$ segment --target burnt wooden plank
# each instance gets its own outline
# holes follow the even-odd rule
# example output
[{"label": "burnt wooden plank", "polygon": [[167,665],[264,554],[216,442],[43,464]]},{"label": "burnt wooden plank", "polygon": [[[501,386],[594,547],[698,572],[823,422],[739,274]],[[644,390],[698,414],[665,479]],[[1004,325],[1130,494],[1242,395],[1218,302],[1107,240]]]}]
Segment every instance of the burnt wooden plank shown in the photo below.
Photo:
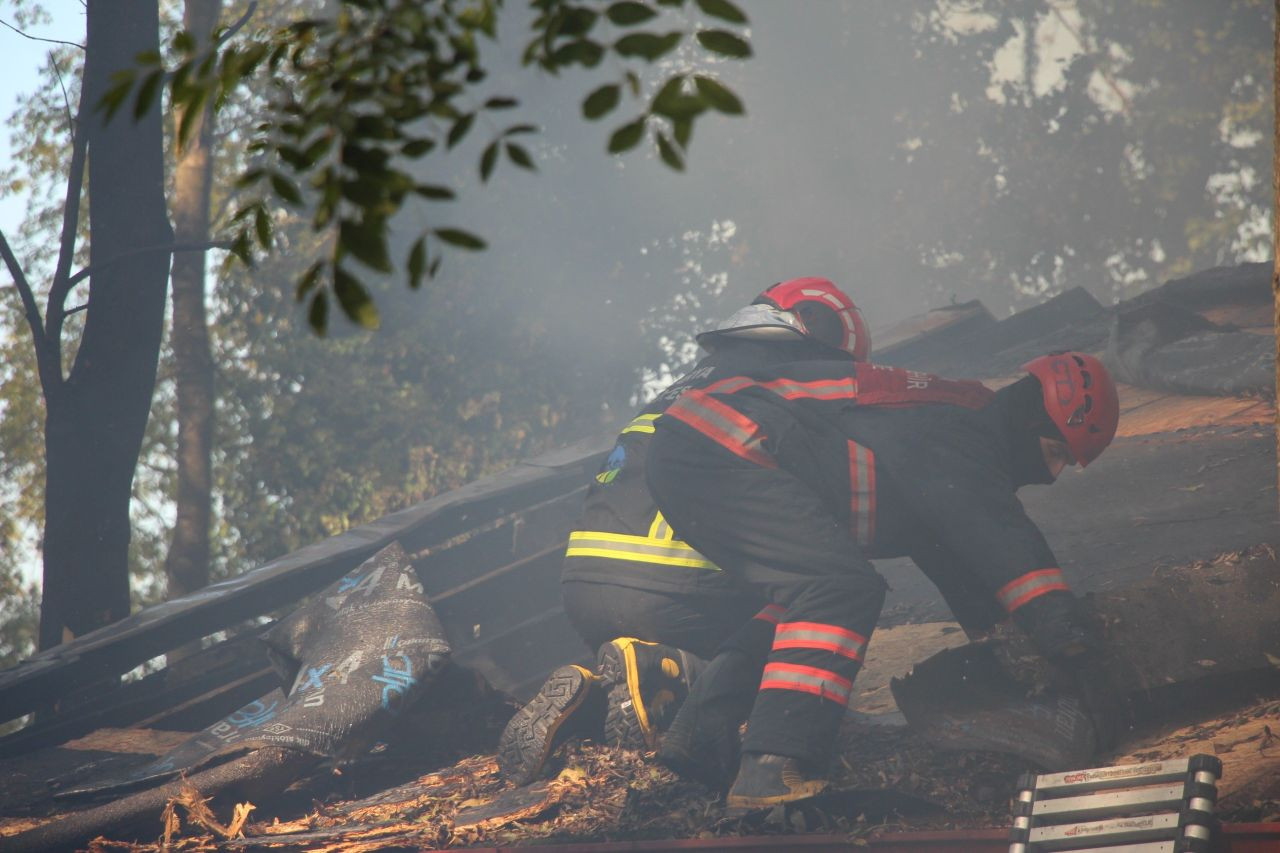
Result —
[{"label": "burnt wooden plank", "polygon": [[571,447],[545,455],[274,560],[260,568],[185,596],[145,609],[124,620],[35,655],[29,660],[0,674],[0,720],[10,719],[53,701],[88,678],[123,673],[142,662],[182,644],[206,636],[226,626],[292,602],[327,585],[389,543],[402,536],[441,542],[530,505],[541,503],[579,488],[585,477],[594,471],[613,442],[611,436],[587,439]]},{"label": "burnt wooden plank", "polygon": [[154,728],[201,728],[276,686],[278,677],[271,668],[263,646],[254,630],[200,652],[184,661],[182,667],[166,668],[119,688],[90,704],[43,716],[32,724],[0,739],[0,757],[12,756],[75,738],[100,728],[117,728],[138,725]]},{"label": "burnt wooden plank", "polygon": [[582,511],[586,487],[581,486],[566,494],[527,508],[512,516],[503,519],[492,528],[474,534],[464,542],[438,550],[429,549],[412,555],[414,567],[428,595],[432,599],[461,584],[472,581],[491,570],[557,545],[562,549],[569,533]]}]

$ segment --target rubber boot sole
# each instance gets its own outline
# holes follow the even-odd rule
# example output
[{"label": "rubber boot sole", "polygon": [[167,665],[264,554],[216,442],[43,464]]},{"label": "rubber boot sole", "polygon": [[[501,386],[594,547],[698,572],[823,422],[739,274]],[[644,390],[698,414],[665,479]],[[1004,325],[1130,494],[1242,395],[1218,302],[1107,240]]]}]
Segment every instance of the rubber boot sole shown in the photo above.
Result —
[{"label": "rubber boot sole", "polygon": [[780,804],[787,804],[811,798],[820,794],[829,787],[829,782],[820,780],[809,780],[797,784],[784,794],[765,796],[744,796],[731,793],[726,796],[726,809],[731,812],[744,812],[773,807]]},{"label": "rubber boot sole", "polygon": [[568,737],[571,732],[583,727],[568,725],[573,718],[593,703],[589,701],[599,680],[593,673],[578,665],[567,665],[559,668],[550,675],[536,696],[515,715],[505,728],[498,745],[497,758],[501,775],[515,786],[524,786],[537,779],[554,749]]},{"label": "rubber boot sole", "polygon": [[[626,749],[651,750],[656,747],[657,733],[649,708],[642,694],[639,667],[636,652],[636,645],[653,645],[630,638],[619,638],[601,647],[597,660],[597,668],[602,679],[609,687],[605,720],[605,737],[608,744]],[[666,696],[664,700],[670,700],[673,696]]]}]

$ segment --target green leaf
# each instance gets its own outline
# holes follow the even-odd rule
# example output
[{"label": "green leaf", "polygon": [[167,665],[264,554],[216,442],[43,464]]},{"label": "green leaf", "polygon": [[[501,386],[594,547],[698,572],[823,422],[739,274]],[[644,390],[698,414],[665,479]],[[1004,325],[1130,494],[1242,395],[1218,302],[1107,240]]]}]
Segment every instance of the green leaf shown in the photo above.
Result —
[{"label": "green leaf", "polygon": [[673,120],[673,132],[675,140],[680,147],[687,151],[691,137],[693,128],[693,117],[687,117]]},{"label": "green leaf", "polygon": [[426,270],[427,257],[426,250],[426,237],[422,236],[415,241],[410,250],[407,261],[407,267],[410,288],[415,290],[419,288]]},{"label": "green leaf", "polygon": [[442,262],[442,256],[437,255],[431,262],[427,269],[427,274],[429,278],[434,278]]},{"label": "green leaf", "polygon": [[270,176],[270,183],[275,194],[291,204],[298,205],[302,205],[302,197],[296,185],[290,180],[279,173],[273,172]]},{"label": "green leaf", "polygon": [[498,142],[494,141],[487,145],[481,156],[479,170],[483,182],[487,182],[497,162],[499,151]]},{"label": "green leaf", "polygon": [[620,26],[630,26],[654,18],[658,13],[645,4],[631,0],[624,0],[611,4],[606,10],[606,15],[613,24]]},{"label": "green leaf", "polygon": [[647,118],[643,116],[614,131],[609,140],[607,148],[608,153],[619,153],[635,147],[641,139],[644,133]]},{"label": "green leaf", "polygon": [[308,323],[316,334],[322,337],[326,334],[327,327],[328,305],[327,294],[323,291],[318,291],[312,299],[308,311]]},{"label": "green leaf", "polygon": [[683,33],[674,31],[661,36],[650,33],[637,33],[625,36],[614,43],[614,50],[620,55],[626,57],[640,57],[650,61],[654,61],[675,48],[683,37]]},{"label": "green leaf", "polygon": [[607,84],[591,92],[583,101],[582,110],[585,118],[595,120],[606,114],[616,107],[620,99],[620,86],[616,84]]},{"label": "green leaf", "polygon": [[438,238],[444,242],[457,247],[475,251],[484,250],[487,245],[485,241],[472,233],[460,229],[450,228],[439,228],[432,231]]},{"label": "green leaf", "polygon": [[311,265],[303,276],[298,280],[295,291],[295,300],[301,302],[306,296],[311,291],[317,286],[324,263],[323,261],[317,261]]},{"label": "green leaf", "polygon": [[437,185],[418,184],[414,188],[414,192],[423,197],[430,200],[452,200],[456,197],[454,191],[448,187]]},{"label": "green leaf", "polygon": [[260,181],[266,174],[266,170],[259,168],[251,168],[243,173],[237,180],[235,184],[237,188],[247,188]]},{"label": "green leaf", "polygon": [[513,108],[519,105],[518,99],[507,97],[492,97],[485,101],[484,108],[493,110]]},{"label": "green leaf", "polygon": [[657,142],[661,159],[665,163],[671,168],[677,171],[684,171],[684,162],[681,154],[664,134],[658,132],[657,137]]},{"label": "green leaf", "polygon": [[252,252],[250,238],[248,232],[242,230],[237,234],[229,248],[229,252],[246,265],[252,265]]},{"label": "green leaf", "polygon": [[700,97],[684,94],[684,76],[677,75],[666,82],[654,96],[651,107],[653,112],[673,119],[690,118],[706,110],[706,105]]},{"label": "green leaf", "polygon": [[391,268],[386,239],[386,229],[382,220],[360,221],[345,219],[340,222],[337,248],[338,252],[348,252],[367,266],[379,272],[389,272]]},{"label": "green leaf", "polygon": [[695,76],[694,80],[699,93],[713,108],[723,113],[733,115],[740,115],[745,111],[740,99],[726,87],[714,79],[703,76]]},{"label": "green leaf", "polygon": [[189,54],[195,51],[197,45],[197,41],[194,35],[185,29],[176,33],[172,40],[173,50]]},{"label": "green leaf", "polygon": [[126,70],[112,74],[113,82],[104,94],[98,107],[104,109],[108,120],[112,118],[127,98],[132,89],[135,77],[132,71]]},{"label": "green leaf", "polygon": [[530,155],[526,149],[519,145],[514,143],[507,143],[505,146],[508,158],[519,167],[532,171],[536,171],[536,166]]},{"label": "green leaf", "polygon": [[164,74],[158,70],[149,73],[144,77],[139,87],[133,110],[134,119],[139,119],[146,114],[154,102]]},{"label": "green leaf", "polygon": [[260,205],[256,209],[254,215],[254,224],[257,240],[260,247],[265,250],[269,249],[271,242],[272,230],[270,220],[264,207]]},{"label": "green leaf", "polygon": [[536,133],[539,129],[536,125],[522,124],[510,127],[503,132],[503,136],[509,136],[521,134]]},{"label": "green leaf", "polygon": [[746,58],[752,55],[751,47],[745,40],[729,32],[721,30],[703,30],[696,33],[696,38],[703,47],[713,52],[735,58]]},{"label": "green leaf", "polygon": [[550,56],[551,65],[553,69],[562,66],[566,66],[578,63],[588,68],[592,68],[599,64],[605,53],[604,47],[598,43],[587,39],[583,39],[569,43],[555,50]]},{"label": "green leaf", "polygon": [[446,142],[448,148],[451,149],[456,146],[471,128],[475,117],[474,113],[465,113],[456,120],[448,132]]},{"label": "green leaf", "polygon": [[380,324],[379,315],[368,293],[356,278],[341,267],[334,265],[334,291],[343,312],[349,319],[368,330],[376,330]]},{"label": "green leaf", "polygon": [[566,10],[556,30],[556,35],[565,36],[577,36],[585,34],[593,27],[598,17],[598,13],[594,10],[582,7],[571,7]]},{"label": "green leaf", "polygon": [[655,0],[659,6],[672,7],[677,8],[683,6],[685,0]]},{"label": "green leaf", "polygon": [[405,156],[416,159],[432,151],[436,145],[435,140],[427,138],[413,139],[402,146],[401,153]]},{"label": "green leaf", "polygon": [[727,0],[695,0],[696,4],[703,13],[732,23],[743,24],[748,22],[747,16],[735,5]]},{"label": "green leaf", "polygon": [[385,151],[379,148],[367,148],[349,143],[343,146],[341,157],[343,164],[349,166],[359,172],[372,172],[384,169],[390,155]]}]

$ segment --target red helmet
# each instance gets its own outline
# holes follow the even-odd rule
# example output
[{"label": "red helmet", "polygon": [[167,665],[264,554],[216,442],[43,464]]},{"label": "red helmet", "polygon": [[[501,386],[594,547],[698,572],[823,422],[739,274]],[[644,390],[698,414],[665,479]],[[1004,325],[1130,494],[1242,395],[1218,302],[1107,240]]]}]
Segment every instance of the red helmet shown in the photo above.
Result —
[{"label": "red helmet", "polygon": [[862,316],[853,301],[830,280],[817,277],[805,277],[780,282],[763,291],[752,304],[767,304],[796,314],[806,326],[807,332],[813,338],[847,352],[856,361],[868,361],[871,347],[870,336]]},{"label": "red helmet", "polygon": [[1045,410],[1062,435],[1075,458],[1083,468],[1096,459],[1114,438],[1118,426],[1119,414],[1118,392],[1112,377],[1099,359],[1087,354],[1076,352],[1059,352],[1040,357],[1025,364],[1022,368],[1038,378],[1042,386]]}]

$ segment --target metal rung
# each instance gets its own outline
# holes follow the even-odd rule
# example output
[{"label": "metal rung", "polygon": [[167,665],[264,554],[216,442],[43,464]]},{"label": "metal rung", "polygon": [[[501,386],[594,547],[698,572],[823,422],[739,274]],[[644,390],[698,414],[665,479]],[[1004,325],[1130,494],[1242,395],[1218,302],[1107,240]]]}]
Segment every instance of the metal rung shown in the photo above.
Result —
[{"label": "metal rung", "polygon": [[1191,759],[1185,758],[1169,761],[1154,762],[1143,764],[1096,768],[1036,776],[1036,792],[1045,794],[1064,795],[1072,793],[1083,793],[1107,788],[1178,781],[1183,780],[1190,769]]},{"label": "metal rung", "polygon": [[1071,853],[1176,853],[1176,841],[1160,841],[1114,846],[1083,848],[1073,848]]},{"label": "metal rung", "polygon": [[1100,818],[1121,814],[1181,807],[1184,793],[1184,784],[1177,784],[1110,792],[1101,792],[1070,797],[1055,798],[1035,801],[1032,811],[1033,817],[1042,819],[1069,820],[1083,817]]},{"label": "metal rung", "polygon": [[1081,842],[1106,845],[1127,842],[1173,840],[1179,835],[1180,815],[1175,813],[1120,818],[1098,822],[1063,824],[1033,828],[1028,839],[1037,849],[1047,851],[1066,849],[1078,849]]},{"label": "metal rung", "polygon": [[1097,768],[1036,776],[1028,774],[1019,780],[1010,833],[1010,853],[1054,853],[1067,850],[1085,853],[1208,853],[1222,762],[1213,756],[1199,755],[1191,757],[1136,765]]}]

